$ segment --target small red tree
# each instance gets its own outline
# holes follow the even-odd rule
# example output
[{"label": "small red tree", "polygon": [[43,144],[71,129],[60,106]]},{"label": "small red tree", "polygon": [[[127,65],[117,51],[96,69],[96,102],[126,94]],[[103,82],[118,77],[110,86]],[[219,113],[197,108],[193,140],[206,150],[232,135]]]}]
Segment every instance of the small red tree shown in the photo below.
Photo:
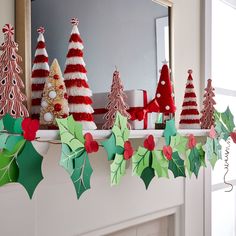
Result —
[{"label": "small red tree", "polygon": [[129,113],[127,111],[129,108],[128,104],[127,106],[125,99],[126,101],[127,97],[124,91],[124,88],[121,81],[120,77],[120,73],[116,70],[113,74],[113,79],[112,83],[111,90],[110,94],[108,95],[109,101],[106,107],[106,109],[109,111],[105,114],[104,118],[106,121],[104,125],[103,124],[103,129],[110,129],[113,127],[116,117],[116,113],[118,112],[129,119],[130,117]]},{"label": "small red tree", "polygon": [[164,64],[162,68],[160,77],[157,88],[156,93],[156,95],[157,101],[160,107],[160,113],[162,113],[166,116],[168,116],[176,111],[176,107],[174,103],[174,99],[171,81],[170,78],[170,73],[167,64]]},{"label": "small red tree", "polygon": [[0,57],[0,118],[4,116],[5,114],[9,113],[13,118],[25,117],[29,116],[28,112],[26,108],[23,104],[24,101],[26,101],[26,96],[22,93],[21,89],[25,87],[19,75],[22,73],[22,70],[18,64],[22,59],[16,52],[18,51],[18,44],[14,40],[14,28],[10,24],[6,24],[2,30],[4,37],[4,43],[1,44],[0,49],[2,53]]},{"label": "small red tree", "polygon": [[215,90],[212,86],[212,80],[210,79],[208,79],[207,86],[205,89],[204,99],[203,104],[204,107],[202,111],[201,110],[202,115],[200,120],[201,124],[201,128],[204,129],[210,129],[213,124],[214,126],[214,113],[215,109],[214,106],[216,103],[213,97],[215,97],[215,95],[214,90]]}]

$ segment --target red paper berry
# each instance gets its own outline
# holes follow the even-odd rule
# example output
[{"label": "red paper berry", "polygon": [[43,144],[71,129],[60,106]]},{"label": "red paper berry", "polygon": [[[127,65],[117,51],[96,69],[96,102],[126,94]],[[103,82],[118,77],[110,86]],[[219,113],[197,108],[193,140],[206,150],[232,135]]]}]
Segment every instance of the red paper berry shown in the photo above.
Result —
[{"label": "red paper berry", "polygon": [[171,147],[172,146],[164,146],[163,149],[163,153],[167,160],[172,160],[172,155],[173,151]]},{"label": "red paper berry", "polygon": [[91,153],[96,152],[98,151],[99,147],[98,143],[94,140],[93,141],[93,137],[91,133],[87,133],[84,135],[85,141],[85,149],[87,153]]},{"label": "red paper berry", "polygon": [[61,85],[60,84],[59,89],[64,89],[64,87],[65,86]]},{"label": "red paper berry", "polygon": [[62,110],[62,105],[58,103],[54,105],[54,109],[57,113],[58,112]]},{"label": "red paper berry", "polygon": [[234,143],[236,143],[236,132],[232,132],[231,131],[230,136]]},{"label": "red paper berry", "polygon": [[66,99],[68,99],[68,96],[66,92],[64,95],[65,100]]},{"label": "red paper berry", "polygon": [[193,149],[196,145],[196,143],[197,143],[195,138],[193,134],[190,134],[188,140],[188,147],[189,149]]},{"label": "red paper berry", "polygon": [[29,140],[27,141],[31,141],[35,140],[36,136],[36,132],[38,131],[39,127],[39,121],[37,120],[33,120],[30,118],[25,118],[22,122],[22,127],[24,139]]},{"label": "red paper berry", "polygon": [[149,135],[147,139],[145,139],[144,143],[144,147],[150,151],[153,151],[155,147],[154,135],[153,137],[153,135]]},{"label": "red paper berry", "polygon": [[56,74],[52,77],[56,80],[58,80],[60,78],[59,75]]},{"label": "red paper berry", "polygon": [[63,118],[67,118],[69,116],[67,114],[63,114],[62,117]]},{"label": "red paper berry", "polygon": [[124,158],[125,160],[129,160],[133,155],[134,152],[130,141],[126,141],[124,144]]}]

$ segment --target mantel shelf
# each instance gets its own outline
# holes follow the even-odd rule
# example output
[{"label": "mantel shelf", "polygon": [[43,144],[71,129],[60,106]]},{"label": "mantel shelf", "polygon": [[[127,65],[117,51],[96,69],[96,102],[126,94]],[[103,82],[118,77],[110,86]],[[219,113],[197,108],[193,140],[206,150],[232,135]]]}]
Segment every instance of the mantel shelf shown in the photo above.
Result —
[{"label": "mantel shelf", "polygon": [[[159,138],[163,136],[163,134],[164,130],[131,130],[130,133],[130,139],[141,139],[146,137],[151,134],[155,136],[153,137]],[[37,137],[39,137],[41,141],[42,140],[58,140],[59,138],[59,131],[57,130],[39,130],[37,133]],[[194,129],[189,130],[187,129],[181,129],[183,130],[178,130],[178,133],[184,136],[188,136],[188,135],[192,134],[197,137],[203,137],[208,135],[209,131],[210,130]],[[84,130],[83,133],[85,133],[89,132],[93,135],[94,139],[98,140],[105,139],[109,137],[111,133],[111,130],[87,130],[89,131]]]}]

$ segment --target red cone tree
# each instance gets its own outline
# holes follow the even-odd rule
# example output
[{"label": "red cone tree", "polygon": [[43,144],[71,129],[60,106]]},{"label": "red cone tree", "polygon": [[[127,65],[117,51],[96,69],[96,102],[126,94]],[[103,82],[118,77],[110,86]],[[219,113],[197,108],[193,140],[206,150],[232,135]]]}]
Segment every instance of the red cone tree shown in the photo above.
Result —
[{"label": "red cone tree", "polygon": [[162,68],[160,77],[157,88],[156,93],[156,95],[157,101],[160,107],[160,113],[162,113],[166,116],[168,116],[176,111],[176,107],[174,103],[174,99],[172,86],[170,78],[170,73],[167,64],[164,64]]},{"label": "red cone tree", "polygon": [[24,101],[26,101],[26,96],[22,93],[21,89],[23,89],[24,85],[19,75],[22,73],[22,70],[18,64],[22,59],[16,52],[18,51],[18,44],[14,40],[14,28],[10,24],[6,24],[2,31],[4,35],[4,43],[1,44],[0,49],[2,53],[0,57],[0,118],[2,118],[5,114],[9,113],[13,118],[25,117],[29,116],[28,112],[26,108],[23,104]]},{"label": "red cone tree", "polygon": [[112,129],[113,126],[115,121],[117,112],[126,117],[129,119],[130,117],[129,113],[127,111],[129,108],[128,104],[127,106],[125,99],[126,101],[127,97],[124,91],[124,88],[121,81],[119,72],[116,70],[113,74],[113,79],[112,83],[111,90],[110,94],[108,95],[109,101],[106,107],[106,109],[109,111],[105,114],[104,118],[106,121],[104,125],[103,124],[103,129]]},{"label": "red cone tree", "polygon": [[203,104],[204,107],[202,111],[201,110],[202,116],[200,120],[201,122],[201,128],[204,129],[210,129],[213,124],[214,126],[214,113],[215,109],[214,106],[216,103],[214,99],[215,95],[214,90],[215,90],[212,86],[212,80],[210,79],[208,79],[207,86],[205,89],[204,99]]},{"label": "red cone tree", "polygon": [[199,129],[200,127],[200,123],[198,107],[196,98],[196,94],[194,88],[192,74],[192,70],[188,70],[188,80],[187,80],[185,92],[184,99],[182,106],[182,110],[180,120],[180,128],[183,129]]},{"label": "red cone tree", "polygon": [[40,27],[37,31],[39,34],[37,46],[36,48],[34,62],[32,70],[32,100],[31,113],[33,118],[35,119],[39,119],[41,101],[42,97],[43,90],[44,88],[45,82],[49,75],[48,54],[47,54],[45,42],[44,35],[43,35],[45,31],[43,27]]}]

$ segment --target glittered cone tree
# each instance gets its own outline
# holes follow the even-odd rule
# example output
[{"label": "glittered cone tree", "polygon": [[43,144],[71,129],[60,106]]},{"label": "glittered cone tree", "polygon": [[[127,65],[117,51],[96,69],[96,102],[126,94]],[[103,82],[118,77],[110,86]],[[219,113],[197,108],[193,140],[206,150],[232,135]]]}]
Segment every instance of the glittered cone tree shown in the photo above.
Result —
[{"label": "glittered cone tree", "polygon": [[214,112],[215,110],[214,105],[216,105],[216,103],[214,99],[215,95],[214,90],[215,90],[212,86],[212,80],[210,79],[208,79],[207,84],[207,88],[206,86],[205,91],[203,105],[203,110],[201,111],[202,115],[200,120],[202,129],[210,129],[214,124]]},{"label": "glittered cone tree", "polygon": [[184,100],[182,106],[182,110],[180,118],[180,126],[179,124],[180,129],[200,129],[200,123],[198,107],[197,103],[195,90],[194,87],[192,74],[192,70],[188,70],[188,77],[184,96]]},{"label": "glittered cone tree", "polygon": [[112,129],[113,126],[115,122],[117,112],[118,112],[123,116],[128,118],[129,120],[130,116],[129,113],[127,111],[129,108],[128,104],[127,106],[125,99],[126,101],[127,97],[124,91],[124,86],[123,88],[122,82],[120,77],[120,73],[116,70],[113,74],[113,79],[111,89],[111,91],[108,96],[109,101],[106,107],[107,111],[108,110],[104,117],[104,118],[106,121],[104,125],[103,124],[103,129]]},{"label": "glittered cone tree", "polygon": [[[171,80],[170,77],[170,72],[167,64],[164,64],[161,70],[160,78],[158,84],[156,92],[156,98],[160,108],[160,110],[159,112],[163,114],[163,117],[168,118],[166,117],[171,118],[175,112],[176,111],[176,107],[174,102],[174,98]],[[163,123],[165,123],[165,119],[164,118]]]},{"label": "glittered cone tree", "polygon": [[31,114],[32,118],[37,119],[39,119],[40,113],[40,106],[45,82],[49,74],[48,55],[46,50],[46,46],[44,37],[44,33],[45,31],[43,27],[41,27],[37,29],[38,34],[39,32],[35,54],[34,62],[32,70],[32,99]]},{"label": "glittered cone tree", "polygon": [[59,65],[57,60],[55,59],[52,64],[50,68],[50,73],[48,78],[46,81],[45,86],[43,92],[43,96],[41,104],[40,120],[40,124],[44,126],[51,128],[57,127],[56,118],[65,118],[69,115],[69,111],[67,97],[66,88],[63,79],[62,73]]},{"label": "glittered cone tree", "polygon": [[84,130],[92,130],[97,128],[95,124],[93,115],[94,111],[91,105],[93,100],[91,99],[92,93],[87,82],[88,82],[87,75],[86,76],[87,71],[85,67],[85,63],[83,57],[83,50],[84,48],[82,39],[81,39],[78,27],[79,22],[77,18],[72,18],[71,22],[73,26],[69,42],[69,47],[67,55],[66,63],[66,67],[64,73],[65,84],[67,89],[68,96],[69,110],[71,115],[73,116],[74,120],[82,124]]},{"label": "glittered cone tree", "polygon": [[4,37],[4,42],[1,44],[0,49],[2,53],[0,57],[0,119],[8,113],[15,118],[24,117],[28,117],[29,115],[27,110],[23,103],[26,99],[26,97],[21,90],[25,87],[20,77],[22,70],[18,63],[23,59],[17,54],[18,48],[18,44],[14,40],[14,28],[10,24],[6,24],[2,30]]}]

